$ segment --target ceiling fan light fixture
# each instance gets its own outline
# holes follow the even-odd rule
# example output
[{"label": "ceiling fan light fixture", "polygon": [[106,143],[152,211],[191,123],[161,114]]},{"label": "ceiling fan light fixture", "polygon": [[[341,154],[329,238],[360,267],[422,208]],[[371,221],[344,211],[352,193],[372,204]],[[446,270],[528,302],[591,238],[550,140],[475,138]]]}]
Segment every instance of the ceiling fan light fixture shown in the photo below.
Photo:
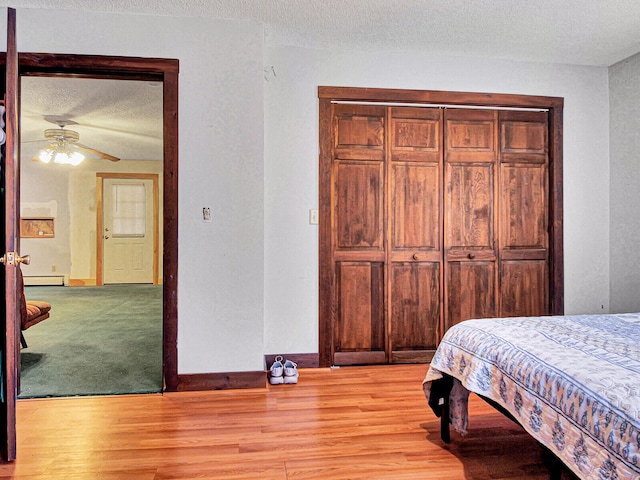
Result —
[{"label": "ceiling fan light fixture", "polygon": [[52,159],[55,151],[48,149],[44,150],[41,150],[38,156],[38,159],[44,163],[49,164]]},{"label": "ceiling fan light fixture", "polygon": [[81,153],[77,152],[68,153],[66,152],[59,152],[54,155],[53,162],[59,164],[68,164],[74,166],[78,165],[86,158]]},{"label": "ceiling fan light fixture", "polygon": [[40,151],[38,158],[44,163],[49,163],[53,160],[55,164],[78,166],[85,158],[85,156],[78,152],[58,151],[51,149],[47,149]]},{"label": "ceiling fan light fixture", "polygon": [[78,150],[84,151],[99,158],[115,162],[120,161],[120,158],[113,156],[78,143],[80,136],[78,132],[64,128],[67,125],[77,123],[69,120],[58,119],[55,123],[61,128],[47,129],[44,132],[44,138],[52,142],[39,152],[37,156],[33,157],[33,160],[40,161],[47,164],[51,162],[58,164],[65,164],[74,166],[78,165],[85,159],[85,155],[79,152]]}]

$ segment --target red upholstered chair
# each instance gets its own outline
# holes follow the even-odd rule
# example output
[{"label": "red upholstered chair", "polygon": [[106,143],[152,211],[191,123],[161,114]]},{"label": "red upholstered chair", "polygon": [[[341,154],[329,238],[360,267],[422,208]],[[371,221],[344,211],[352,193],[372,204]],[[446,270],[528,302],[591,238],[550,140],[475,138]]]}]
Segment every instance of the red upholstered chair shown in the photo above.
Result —
[{"label": "red upholstered chair", "polygon": [[21,270],[20,268],[17,269],[18,281],[18,300],[20,305],[21,325],[21,335],[20,340],[23,348],[27,348],[28,346],[22,332],[32,326],[37,324],[50,317],[51,304],[41,301],[30,301],[26,300],[24,292],[24,282]]}]

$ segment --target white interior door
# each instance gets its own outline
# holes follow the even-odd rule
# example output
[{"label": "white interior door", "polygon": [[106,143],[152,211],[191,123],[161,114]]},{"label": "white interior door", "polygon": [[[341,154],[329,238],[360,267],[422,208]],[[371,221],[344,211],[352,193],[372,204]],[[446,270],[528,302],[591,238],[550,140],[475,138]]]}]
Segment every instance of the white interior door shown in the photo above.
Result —
[{"label": "white interior door", "polygon": [[128,283],[153,283],[153,236],[154,228],[153,199],[153,181],[146,179],[104,178],[103,193],[103,282],[107,284]]}]

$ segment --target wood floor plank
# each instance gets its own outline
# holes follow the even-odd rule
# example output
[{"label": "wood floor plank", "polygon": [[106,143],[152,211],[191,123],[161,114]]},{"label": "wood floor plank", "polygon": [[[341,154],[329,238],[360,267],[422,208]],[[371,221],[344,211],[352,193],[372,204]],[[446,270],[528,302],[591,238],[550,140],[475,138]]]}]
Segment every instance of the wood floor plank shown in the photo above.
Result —
[{"label": "wood floor plank", "polygon": [[301,370],[299,384],[267,386],[263,389],[101,397],[18,400],[18,458],[13,464],[0,464],[0,479],[36,480],[43,479],[138,479],[142,480],[205,479],[289,480],[294,479],[474,479],[518,479],[547,480],[548,472],[543,463],[541,448],[520,428],[473,395],[470,401],[470,432],[464,438],[453,433],[451,445],[443,445],[439,437],[439,421],[430,410],[422,392],[421,382],[427,365],[388,366]]}]

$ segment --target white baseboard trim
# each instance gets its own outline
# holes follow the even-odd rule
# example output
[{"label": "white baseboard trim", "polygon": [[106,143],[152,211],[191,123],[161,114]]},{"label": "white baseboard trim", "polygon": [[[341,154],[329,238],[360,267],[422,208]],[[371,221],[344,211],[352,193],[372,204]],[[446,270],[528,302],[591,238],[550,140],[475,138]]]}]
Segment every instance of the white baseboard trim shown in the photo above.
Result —
[{"label": "white baseboard trim", "polygon": [[57,275],[53,276],[24,276],[24,285],[27,286],[63,286],[65,283],[65,279],[63,275]]}]

